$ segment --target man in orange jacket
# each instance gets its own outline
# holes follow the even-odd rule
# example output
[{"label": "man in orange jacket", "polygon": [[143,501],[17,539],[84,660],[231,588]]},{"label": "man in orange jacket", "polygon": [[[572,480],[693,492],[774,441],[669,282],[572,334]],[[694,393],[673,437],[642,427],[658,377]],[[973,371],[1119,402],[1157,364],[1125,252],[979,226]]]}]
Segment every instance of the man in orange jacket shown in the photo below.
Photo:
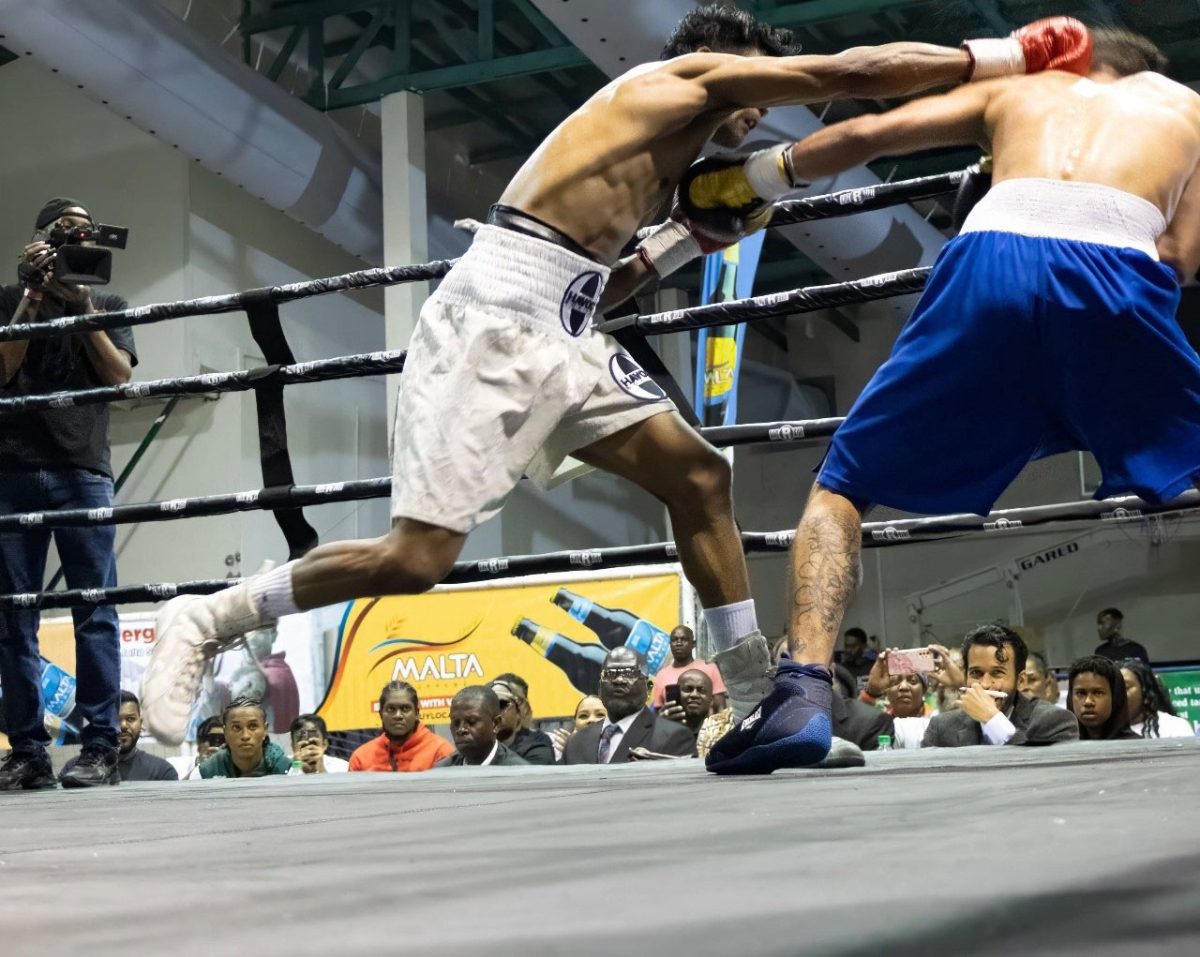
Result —
[{"label": "man in orange jacket", "polygon": [[402,681],[392,681],[383,688],[380,698],[381,735],[357,748],[352,755],[349,764],[349,771],[392,772],[408,772],[429,770],[440,760],[454,753],[454,746],[421,724],[417,691],[412,685]]}]

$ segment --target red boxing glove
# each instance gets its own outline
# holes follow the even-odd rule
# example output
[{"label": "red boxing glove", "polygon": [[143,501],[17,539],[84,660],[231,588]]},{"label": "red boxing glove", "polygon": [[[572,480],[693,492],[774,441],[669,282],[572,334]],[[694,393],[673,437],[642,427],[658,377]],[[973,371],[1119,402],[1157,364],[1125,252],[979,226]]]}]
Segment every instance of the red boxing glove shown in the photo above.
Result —
[{"label": "red boxing glove", "polygon": [[1075,18],[1060,16],[1039,20],[1016,31],[1008,38],[965,41],[963,45],[972,58],[967,80],[973,81],[1052,70],[1062,70],[1086,76],[1090,72],[1092,53],[1092,37],[1086,26]]}]

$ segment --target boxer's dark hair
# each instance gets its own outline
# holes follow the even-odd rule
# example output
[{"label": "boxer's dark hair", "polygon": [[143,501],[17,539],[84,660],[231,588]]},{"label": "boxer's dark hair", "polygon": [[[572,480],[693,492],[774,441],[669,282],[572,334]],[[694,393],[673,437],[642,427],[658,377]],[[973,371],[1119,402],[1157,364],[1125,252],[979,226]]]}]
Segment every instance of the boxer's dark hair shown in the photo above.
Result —
[{"label": "boxer's dark hair", "polygon": [[1124,77],[1147,71],[1165,74],[1169,63],[1168,58],[1153,42],[1144,36],[1125,29],[1099,27],[1091,29],[1093,41],[1092,70],[1106,66],[1119,76]]},{"label": "boxer's dark hair", "polygon": [[718,53],[738,53],[754,50],[768,56],[785,56],[797,54],[801,48],[791,31],[773,27],[759,22],[750,14],[736,7],[719,4],[714,4],[693,9],[681,19],[668,39],[660,57],[665,60],[706,48]]}]

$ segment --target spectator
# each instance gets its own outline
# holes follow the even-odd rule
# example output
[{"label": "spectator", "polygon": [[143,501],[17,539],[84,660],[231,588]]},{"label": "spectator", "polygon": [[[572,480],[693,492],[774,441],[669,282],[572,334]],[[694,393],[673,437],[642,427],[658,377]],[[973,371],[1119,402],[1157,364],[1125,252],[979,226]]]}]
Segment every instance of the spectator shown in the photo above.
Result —
[{"label": "spectator", "polygon": [[856,679],[868,675],[878,656],[870,651],[868,637],[864,629],[853,627],[846,630],[843,637],[843,649],[840,662],[854,675]]},{"label": "spectator", "polygon": [[678,685],[679,698],[678,703],[669,702],[657,712],[662,717],[685,725],[696,736],[713,711],[714,698],[712,682],[707,672],[693,668],[685,671],[679,676]]},{"label": "spectator", "polygon": [[[1079,730],[1073,715],[1040,699],[1033,699],[1017,693],[1017,678],[1027,661],[1027,647],[1018,634],[1000,625],[984,625],[970,631],[964,638],[962,651],[969,688],[963,693],[957,710],[936,715],[931,719],[921,747],[953,747],[986,744],[1041,745],[1079,738]],[[998,699],[988,695],[988,691],[1004,694]]]},{"label": "spectator", "polygon": [[[837,737],[853,743],[863,750],[876,750],[879,745],[879,736],[886,735],[891,737],[898,747],[896,723],[890,715],[860,700],[856,692],[857,680],[844,665],[835,664],[833,668],[835,693],[832,700],[833,734]],[[918,735],[916,744],[904,746],[918,747],[920,739]]]},{"label": "spectator", "polygon": [[439,761],[435,767],[490,766],[526,766],[530,763],[499,741],[498,736],[502,712],[499,698],[492,687],[470,686],[462,689],[453,697],[450,707],[450,724],[456,750],[453,754]]},{"label": "spectator", "polygon": [[1179,716],[1162,681],[1146,663],[1136,659],[1129,659],[1121,664],[1121,672],[1125,685],[1131,729],[1137,734],[1145,738],[1178,737],[1191,737],[1195,732],[1188,719]]},{"label": "spectator", "polygon": [[576,707],[573,718],[573,723],[570,729],[561,728],[555,731],[552,736],[552,741],[556,756],[556,760],[560,760],[565,746],[571,735],[593,723],[602,723],[608,715],[599,696],[587,695],[580,700]]},{"label": "spectator", "polygon": [[1045,658],[1040,652],[1030,651],[1025,667],[1020,674],[1018,684],[1018,691],[1032,698],[1040,698],[1057,705],[1060,697],[1058,683]]},{"label": "spectator", "polygon": [[645,704],[648,683],[643,659],[629,647],[620,646],[608,652],[600,673],[600,697],[608,714],[604,722],[590,725],[574,734],[567,743],[563,755],[563,764],[590,764],[623,763],[631,760],[630,752],[637,747],[658,754],[677,756],[691,756],[696,746],[695,737],[688,729],[654,714]]},{"label": "spectator", "polygon": [[419,699],[416,689],[405,681],[392,681],[382,689],[379,703],[382,734],[354,750],[349,762],[349,771],[394,772],[412,772],[429,770],[440,760],[451,755],[455,749],[450,743],[425,727],[420,721]]},{"label": "spectator", "polygon": [[502,682],[514,686],[513,690],[517,692],[521,703],[521,718],[520,727],[533,730],[533,718],[529,695],[529,686],[527,681],[521,676],[511,672],[507,672],[495,677],[494,682]]},{"label": "spectator", "polygon": [[226,745],[221,715],[215,715],[204,719],[197,727],[195,736],[196,752],[194,756],[181,755],[167,759],[176,770],[181,780],[200,780],[199,765],[213,753]]},{"label": "spectator", "polygon": [[205,779],[217,777],[256,777],[288,774],[292,763],[280,747],[269,740],[266,710],[261,701],[247,698],[236,698],[225,710],[222,719],[226,740],[226,747],[216,751],[199,765],[200,777]]},{"label": "spectator", "polygon": [[[0,419],[0,511],[6,514],[113,505],[108,404],[90,404],[4,414]],[[59,778],[65,788],[118,783],[118,701],[120,673],[119,631],[116,605],[90,603],[73,609],[78,684],[74,703],[83,719],[81,753],[66,764]],[[0,675],[7,732],[13,750],[0,767],[0,790],[55,787],[46,747],[51,740],[45,724],[39,679],[43,668],[38,643],[39,612],[35,607],[0,611]],[[124,384],[137,361],[131,329],[123,326],[107,331],[0,343],[0,398]],[[57,252],[46,242],[52,229],[94,226],[90,213],[76,200],[54,197],[37,213],[35,238],[19,255],[21,284],[0,287],[0,326],[13,321],[42,323],[64,316],[124,309],[128,303],[114,294],[92,294],[90,287],[63,283],[54,278]],[[31,593],[43,590],[49,541],[53,535],[68,589],[115,586],[114,525],[53,528],[36,525],[0,532],[0,593]]]},{"label": "spectator", "polygon": [[1097,632],[1101,642],[1093,653],[1118,663],[1127,659],[1139,659],[1149,664],[1150,660],[1148,653],[1142,645],[1126,638],[1122,635],[1123,621],[1123,614],[1118,608],[1106,608],[1097,615]]},{"label": "spectator", "polygon": [[527,709],[527,699],[522,692],[528,686],[517,676],[509,674],[505,679],[498,679],[489,686],[499,700],[500,718],[497,728],[497,737],[507,748],[523,759],[525,763],[539,765],[550,765],[555,763],[553,745],[548,735],[543,732],[528,729],[523,726],[524,716]]},{"label": "spectator", "polygon": [[291,722],[290,733],[293,752],[293,761],[300,760],[302,774],[343,773],[349,770],[348,761],[327,754],[329,743],[327,725],[323,718],[314,714],[301,714]]},{"label": "spectator", "polygon": [[1098,655],[1080,657],[1072,664],[1069,672],[1068,703],[1079,724],[1081,738],[1087,740],[1133,739],[1141,737],[1130,728],[1129,712],[1124,680],[1117,666],[1106,657]]},{"label": "spectator", "polygon": [[666,702],[665,693],[667,686],[677,684],[683,672],[693,669],[701,670],[708,675],[712,684],[716,710],[722,710],[727,704],[726,690],[718,669],[715,664],[696,659],[694,653],[696,642],[693,630],[685,625],[679,625],[670,633],[671,664],[662,667],[654,677],[652,705],[656,710],[661,709]]},{"label": "spectator", "polygon": [[175,768],[166,760],[140,750],[137,745],[142,731],[142,717],[139,698],[124,689],[120,693],[118,746],[119,750],[118,771],[122,782],[135,781],[178,781],[179,775]]},{"label": "spectator", "polygon": [[893,745],[904,750],[920,748],[933,714],[926,705],[925,698],[931,683],[941,692],[952,690],[955,696],[950,710],[957,706],[957,696],[965,678],[961,667],[958,663],[961,653],[936,644],[927,645],[934,653],[934,671],[927,674],[890,675],[888,657],[898,649],[888,649],[880,654],[868,676],[867,685],[860,697],[868,704],[874,704],[878,698],[887,697],[886,712],[894,718]]}]

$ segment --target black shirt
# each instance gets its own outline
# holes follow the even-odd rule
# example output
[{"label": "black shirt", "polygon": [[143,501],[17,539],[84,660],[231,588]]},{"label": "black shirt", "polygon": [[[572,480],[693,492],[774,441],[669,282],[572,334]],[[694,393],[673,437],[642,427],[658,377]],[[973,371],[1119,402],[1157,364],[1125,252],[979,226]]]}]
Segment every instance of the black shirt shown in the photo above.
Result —
[{"label": "black shirt", "polygon": [[[31,471],[39,469],[82,468],[111,477],[108,403],[17,413],[0,413],[0,471]],[[98,378],[84,346],[85,332],[45,339],[31,340],[19,371],[7,385],[0,384],[0,398],[99,387],[105,385]],[[0,324],[7,324],[16,310],[23,293],[21,286],[0,286]],[[67,306],[46,296],[36,317],[38,322],[80,314],[80,306]],[[126,326],[106,331],[114,345],[130,354],[133,366],[137,364],[132,330]],[[92,298],[97,310],[105,312],[124,310],[128,303],[118,295],[97,292]]]},{"label": "black shirt", "polygon": [[147,753],[135,748],[129,756],[119,758],[118,769],[122,782],[135,781],[178,781],[178,774],[174,767],[163,758]]},{"label": "black shirt", "polygon": [[1117,662],[1132,658],[1139,659],[1149,664],[1150,660],[1148,653],[1144,647],[1138,643],[1118,635],[1114,638],[1106,640],[1096,648],[1094,654],[1104,657],[1112,661]]},{"label": "black shirt", "polygon": [[517,731],[509,745],[509,749],[529,764],[542,765],[552,765],[556,763],[552,742],[548,735],[543,732],[521,728]]}]

